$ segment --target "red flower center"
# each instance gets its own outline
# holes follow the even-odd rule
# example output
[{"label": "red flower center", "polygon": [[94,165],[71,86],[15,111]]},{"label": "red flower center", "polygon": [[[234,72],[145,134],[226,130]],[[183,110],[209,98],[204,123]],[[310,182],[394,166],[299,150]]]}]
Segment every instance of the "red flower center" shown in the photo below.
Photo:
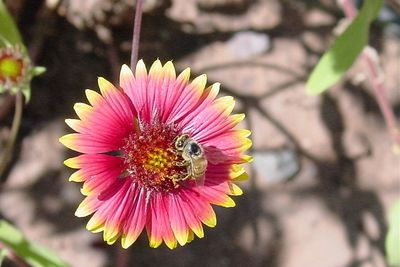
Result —
[{"label": "red flower center", "polygon": [[0,81],[5,81],[8,77],[12,82],[16,82],[22,75],[23,67],[23,61],[22,59],[13,57],[13,55],[5,55],[1,57],[0,58]]},{"label": "red flower center", "polygon": [[179,187],[179,183],[173,179],[186,172],[186,167],[177,166],[177,163],[182,162],[182,157],[176,152],[174,141],[177,135],[177,131],[173,125],[164,125],[158,122],[150,123],[142,123],[139,130],[130,133],[122,150],[129,177],[142,186],[150,190],[154,190],[162,192],[169,192]]}]

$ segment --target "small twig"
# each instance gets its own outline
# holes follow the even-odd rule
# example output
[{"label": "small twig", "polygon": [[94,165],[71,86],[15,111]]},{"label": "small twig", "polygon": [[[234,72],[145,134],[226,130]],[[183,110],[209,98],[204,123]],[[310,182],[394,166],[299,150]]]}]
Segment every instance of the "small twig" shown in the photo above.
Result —
[{"label": "small twig", "polygon": [[382,113],[388,129],[393,141],[393,149],[395,154],[400,154],[400,131],[396,124],[396,119],[393,110],[388,101],[385,94],[385,89],[382,76],[380,69],[379,63],[373,58],[377,56],[376,50],[368,46],[363,52],[362,56],[368,67],[369,72],[371,81],[375,94],[378,104]]},{"label": "small twig", "polygon": [[[378,104],[382,113],[393,142],[393,150],[395,154],[400,154],[400,131],[396,123],[396,119],[393,110],[386,97],[385,93],[385,89],[383,81],[383,76],[377,52],[373,48],[368,46],[362,51],[362,56],[368,68],[369,76]],[[344,12],[349,19],[352,19],[356,16],[357,12],[351,0],[342,0],[341,3],[343,7]]]},{"label": "small twig", "polygon": [[10,94],[3,94],[2,97],[4,97],[4,98],[0,106],[0,121],[4,120],[7,116],[9,112],[9,111],[14,105],[15,100],[15,96]]},{"label": "small twig", "polygon": [[15,264],[15,266],[20,267],[30,267],[30,265],[29,265],[20,257],[10,248],[9,248],[2,243],[0,241],[0,250],[2,249],[6,249],[7,251],[7,253],[6,258],[7,258]]},{"label": "small twig", "polygon": [[9,251],[9,255],[7,257],[19,267],[30,267],[30,265],[28,264],[20,257],[13,251]]},{"label": "small twig", "polygon": [[23,96],[21,91],[16,92],[15,107],[15,112],[12,124],[11,133],[2,156],[0,164],[0,185],[5,181],[5,177],[3,177],[4,175],[11,157],[12,152],[20,126],[21,122],[23,107],[24,103]]},{"label": "small twig", "polygon": [[117,267],[124,267],[128,266],[129,259],[129,255],[127,250],[122,248],[123,247],[119,246],[116,248],[117,252],[116,250],[117,255],[115,265]]},{"label": "small twig", "polygon": [[131,68],[133,72],[135,69],[138,58],[139,43],[140,39],[140,35],[142,16],[142,11],[143,0],[137,0],[136,3],[136,8],[134,22],[134,27],[132,40],[131,57]]},{"label": "small twig", "polygon": [[392,7],[392,9],[398,13],[400,13],[400,1],[398,0],[389,0],[387,1],[388,5]]},{"label": "small twig", "polygon": [[339,0],[340,4],[343,6],[343,10],[347,18],[352,19],[357,15],[357,12],[352,3],[351,0]]}]

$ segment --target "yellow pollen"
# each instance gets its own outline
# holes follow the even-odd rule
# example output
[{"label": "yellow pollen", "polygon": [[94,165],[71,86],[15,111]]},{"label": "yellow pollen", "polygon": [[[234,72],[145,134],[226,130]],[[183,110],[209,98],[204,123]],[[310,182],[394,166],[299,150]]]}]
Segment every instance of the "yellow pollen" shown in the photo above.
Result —
[{"label": "yellow pollen", "polygon": [[153,151],[148,153],[147,156],[147,160],[144,165],[145,169],[149,171],[152,171],[156,173],[161,173],[165,172],[166,168],[170,168],[172,165],[171,163],[174,159],[171,154],[161,149],[156,149]]},{"label": "yellow pollen", "polygon": [[145,188],[161,192],[170,192],[177,189],[179,185],[175,180],[177,176],[181,176],[187,171],[186,167],[178,165],[183,159],[175,149],[174,140],[178,133],[175,128],[175,125],[166,125],[159,123],[157,120],[151,123],[142,122],[140,126],[140,132],[134,131],[127,137],[125,145],[121,148],[125,163],[130,173],[130,178]]}]

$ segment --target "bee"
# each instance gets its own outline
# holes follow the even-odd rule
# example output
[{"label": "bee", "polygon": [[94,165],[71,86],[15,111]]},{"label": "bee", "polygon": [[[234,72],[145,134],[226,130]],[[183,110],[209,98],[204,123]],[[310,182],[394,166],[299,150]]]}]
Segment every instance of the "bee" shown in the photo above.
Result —
[{"label": "bee", "polygon": [[207,168],[207,160],[205,156],[203,148],[194,140],[187,134],[183,134],[175,138],[175,148],[178,154],[182,156],[183,161],[176,164],[178,166],[186,167],[186,172],[183,177],[176,175],[173,178],[174,181],[183,181],[189,178],[196,180],[196,182],[200,181],[204,176],[205,172]]}]

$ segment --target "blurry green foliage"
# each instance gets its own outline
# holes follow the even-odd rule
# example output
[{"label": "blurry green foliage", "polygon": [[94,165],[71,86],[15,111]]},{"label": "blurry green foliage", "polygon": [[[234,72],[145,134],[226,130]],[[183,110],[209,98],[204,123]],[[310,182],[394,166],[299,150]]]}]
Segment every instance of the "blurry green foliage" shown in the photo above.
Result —
[{"label": "blurry green foliage", "polygon": [[22,40],[20,36],[19,32],[11,16],[8,11],[3,2],[3,0],[0,0],[0,48],[2,47],[6,47],[7,42],[8,43],[12,45],[21,44],[22,44]]},{"label": "blurry green foliage", "polygon": [[17,255],[26,261],[30,265],[34,267],[67,267],[68,265],[52,252],[45,248],[37,245],[25,239],[21,232],[17,229],[5,221],[0,219],[0,242],[2,243],[14,251],[16,255]]},{"label": "blurry green foliage", "polygon": [[1,266],[7,254],[7,249],[3,248],[5,249],[0,249],[0,266]]},{"label": "blurry green foliage", "polygon": [[387,257],[387,261],[389,266],[396,267],[400,267],[400,199],[395,204],[390,211],[389,218],[389,228],[388,232],[386,236],[385,245]]},{"label": "blurry green foliage", "polygon": [[383,4],[383,0],[365,0],[362,7],[357,16],[346,30],[339,36],[337,38],[331,47],[322,57],[312,72],[306,84],[306,92],[311,95],[316,95],[324,91],[336,83],[342,76],[352,65],[368,42],[370,25],[377,16]]}]

